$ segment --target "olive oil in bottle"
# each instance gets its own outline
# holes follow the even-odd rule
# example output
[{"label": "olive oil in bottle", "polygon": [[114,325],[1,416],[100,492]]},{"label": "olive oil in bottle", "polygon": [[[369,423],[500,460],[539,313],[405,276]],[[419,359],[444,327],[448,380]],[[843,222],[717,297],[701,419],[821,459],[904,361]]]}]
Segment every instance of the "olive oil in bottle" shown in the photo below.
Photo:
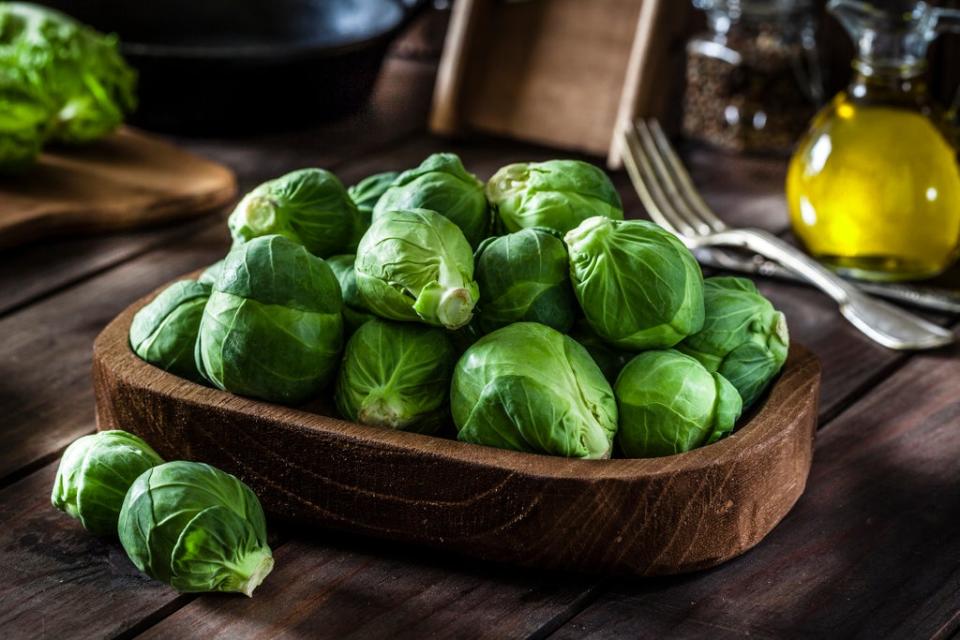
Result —
[{"label": "olive oil in bottle", "polygon": [[828,265],[861,278],[873,280],[898,280],[922,278],[939,274],[957,258],[960,241],[960,156],[940,110],[930,102],[924,80],[926,46],[940,31],[960,22],[960,14],[912,2],[913,11],[886,13],[864,3],[835,0],[829,6],[860,45],[852,84],[817,115],[790,162],[787,179],[787,196],[793,229],[810,253]]}]

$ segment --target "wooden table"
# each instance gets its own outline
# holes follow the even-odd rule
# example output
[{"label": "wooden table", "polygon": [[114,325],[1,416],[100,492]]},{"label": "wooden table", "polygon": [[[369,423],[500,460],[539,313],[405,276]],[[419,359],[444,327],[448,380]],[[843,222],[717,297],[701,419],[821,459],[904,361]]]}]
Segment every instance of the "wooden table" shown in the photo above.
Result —
[{"label": "wooden table", "polygon": [[[932,354],[900,354],[870,343],[843,321],[828,298],[804,287],[764,282],[761,289],[787,314],[793,339],[811,347],[822,359],[824,373],[819,435],[808,490],[791,514],[754,551],[715,570],[671,578],[627,580],[523,571],[336,533],[273,528],[276,569],[253,598],[182,595],[137,573],[116,541],[96,539],[49,505],[49,495],[58,459],[70,441],[94,430],[90,364],[92,339],[110,319],[133,300],[166,281],[220,258],[229,243],[223,215],[184,225],[97,238],[66,239],[2,253],[0,275],[0,637],[99,638],[272,637],[467,638],[860,637],[956,637],[960,621],[960,363],[957,348]],[[361,115],[307,132],[238,141],[189,141],[186,146],[233,166],[244,190],[261,180],[301,166],[327,166],[349,183],[375,171],[407,168],[439,148],[458,151],[469,168],[485,178],[504,162],[555,156],[551,150],[491,139],[454,143],[433,138],[423,132],[435,63],[391,58],[371,107]],[[786,232],[782,162],[738,160],[697,151],[688,158],[709,201],[729,221]],[[643,213],[624,176],[615,175],[630,216]]]}]

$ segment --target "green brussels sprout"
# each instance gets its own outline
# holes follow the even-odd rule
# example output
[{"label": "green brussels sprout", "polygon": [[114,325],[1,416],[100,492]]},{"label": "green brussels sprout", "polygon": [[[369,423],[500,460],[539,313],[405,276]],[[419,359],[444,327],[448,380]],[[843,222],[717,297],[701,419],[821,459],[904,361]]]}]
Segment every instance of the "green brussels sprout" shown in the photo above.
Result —
[{"label": "green brussels sprout", "polygon": [[458,226],[471,246],[476,247],[490,232],[490,214],[482,183],[472,174],[467,172],[457,155],[450,153],[438,153],[430,156],[417,167],[400,174],[378,200],[373,210],[374,222],[386,212],[398,210],[427,209],[440,213]]},{"label": "green brussels sprout", "polygon": [[470,323],[479,293],[477,284],[473,281],[474,265],[472,250],[458,227],[446,218],[432,211],[416,209],[408,211],[389,211],[378,216],[360,242],[355,265],[356,283],[366,307],[378,316],[401,321],[421,321],[454,330]]},{"label": "green brussels sprout", "polygon": [[686,451],[717,441],[731,432],[742,410],[741,399],[735,388],[720,374],[707,371],[696,359],[673,350],[643,352],[633,358],[621,372],[614,387],[620,416],[618,444],[624,455],[632,458],[665,456]]},{"label": "green brussels sprout", "polygon": [[228,224],[235,243],[246,242],[261,236],[277,234],[302,244],[314,255],[324,258],[333,255],[353,252],[364,227],[359,212],[339,179],[331,172],[321,169],[301,169],[261,184],[243,198],[229,217]]},{"label": "green brussels sprout", "polygon": [[264,512],[255,494],[242,482],[234,476],[203,463],[176,461],[151,468],[137,478],[123,500],[118,526],[121,543],[132,562],[147,575],[170,585],[181,592],[238,592],[250,596],[273,568],[272,552],[268,545]]},{"label": "green brussels sprout", "polygon": [[432,434],[449,418],[449,388],[456,355],[446,331],[417,324],[399,323],[375,319],[362,325],[348,342],[336,386],[334,398],[339,411],[348,419],[369,425]]},{"label": "green brussels sprout", "polygon": [[110,430],[84,436],[76,440],[65,450],[56,474],[51,497],[53,506],[80,521],[84,528],[96,535],[116,535],[119,516],[124,497],[132,484],[145,471],[164,462],[150,446],[137,436],[120,430]]},{"label": "green brussels sprout", "polygon": [[199,382],[203,380],[197,368],[194,352],[204,308],[211,292],[211,285],[193,280],[183,280],[174,283],[165,289],[152,301],[137,312],[132,321],[129,334],[131,349],[143,360],[181,377]]},{"label": "green brussels sprout", "polygon": [[397,177],[399,173],[395,171],[388,171],[368,176],[355,185],[348,188],[348,194],[357,207],[363,222],[364,230],[369,226],[372,220],[373,209],[380,198]]},{"label": "green brussels sprout", "polygon": [[579,318],[570,334],[572,338],[584,347],[599,367],[610,384],[614,384],[620,372],[624,367],[637,353],[617,348],[602,340],[590,326],[584,318]]},{"label": "green brussels sprout", "polygon": [[596,459],[609,457],[617,423],[617,406],[611,387],[585,349],[572,339],[545,325],[523,322],[513,324],[486,335],[469,348],[456,365],[451,390],[452,415],[461,441],[507,449],[570,457]]},{"label": "green brussels sprout", "polygon": [[40,152],[49,126],[54,116],[53,108],[48,96],[25,75],[17,69],[11,67],[3,68],[4,57],[0,57],[0,171],[6,172],[19,170],[33,163]]},{"label": "green brussels sprout", "polygon": [[205,308],[200,326],[195,355],[200,373],[216,387],[241,395],[287,404],[296,404],[316,395],[331,378],[337,366],[343,338],[342,303],[339,285],[333,272],[326,262],[308,252],[305,247],[281,236],[263,236],[235,247],[228,255]]},{"label": "green brussels sprout", "polygon": [[619,220],[623,220],[623,208],[619,194],[604,171],[588,163],[575,160],[551,160],[538,163],[515,163],[501,168],[491,177],[486,186],[486,194],[501,227],[510,233],[524,228],[545,227],[564,233],[577,226],[586,219],[597,215]]},{"label": "green brussels sprout", "polygon": [[600,337],[615,346],[630,350],[640,350],[670,347],[701,329],[704,320],[703,281],[699,266],[692,254],[676,237],[653,223],[639,220],[619,221],[594,216],[566,234],[565,239],[570,255],[571,277],[575,293],[590,325]]},{"label": "green brussels sprout", "polygon": [[199,282],[207,284],[212,287],[218,279],[222,271],[225,259],[222,259],[210,265],[202,272],[198,278]]},{"label": "green brussels sprout", "polygon": [[356,256],[351,254],[330,257],[326,261],[333,271],[340,285],[344,305],[342,310],[346,336],[352,335],[362,324],[376,317],[366,309],[357,287],[354,266]]},{"label": "green brussels sprout", "polygon": [[771,380],[781,369],[787,357],[789,345],[789,336],[785,317],[760,293],[751,280],[735,277],[713,277],[704,280],[705,321],[702,329],[677,345],[678,350],[697,359],[710,371],[715,371],[731,382],[741,395],[745,408],[751,406],[763,392]]},{"label": "green brussels sprout", "polygon": [[92,141],[114,130],[135,107],[136,74],[122,59],[115,36],[101,34],[52,9],[29,3],[0,2],[0,67],[17,69],[35,85],[42,88],[52,105],[52,125],[47,135],[61,143],[82,143]]},{"label": "green brussels sprout", "polygon": [[535,228],[485,240],[476,252],[476,280],[480,290],[478,322],[482,331],[487,333],[517,321],[539,322],[565,333],[569,331],[575,320],[578,308],[570,283],[568,255],[564,243],[547,230]]}]

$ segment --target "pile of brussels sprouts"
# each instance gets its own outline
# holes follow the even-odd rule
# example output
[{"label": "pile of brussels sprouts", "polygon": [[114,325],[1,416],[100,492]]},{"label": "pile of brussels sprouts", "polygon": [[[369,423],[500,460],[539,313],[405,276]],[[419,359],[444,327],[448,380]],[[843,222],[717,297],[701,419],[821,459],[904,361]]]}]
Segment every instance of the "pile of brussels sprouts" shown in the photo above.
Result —
[{"label": "pile of brussels sprouts", "polygon": [[440,152],[409,171],[374,175],[348,189],[331,173],[321,169],[303,169],[260,185],[242,199],[228,219],[234,245],[225,259],[211,266],[198,280],[176,282],[135,315],[129,343],[140,358],[183,377],[241,395],[295,406],[331,393],[342,417],[367,425],[442,435],[452,425],[461,441],[513,450],[577,458],[648,457],[676,454],[713,442],[731,433],[742,411],[757,401],[788,356],[786,321],[747,279],[726,277],[704,279],[695,258],[676,237],[649,221],[624,220],[620,197],[604,171],[575,159],[512,164],[500,169],[485,185],[465,169],[457,155]]},{"label": "pile of brussels sprouts", "polygon": [[52,493],[53,506],[78,520],[89,532],[103,536],[118,535],[124,549],[137,568],[183,592],[223,591],[244,593],[249,597],[273,568],[273,558],[267,539],[264,512],[255,494],[237,478],[206,464],[183,461],[166,462],[142,439],[125,431],[111,430],[82,437],[66,448],[57,472]]}]

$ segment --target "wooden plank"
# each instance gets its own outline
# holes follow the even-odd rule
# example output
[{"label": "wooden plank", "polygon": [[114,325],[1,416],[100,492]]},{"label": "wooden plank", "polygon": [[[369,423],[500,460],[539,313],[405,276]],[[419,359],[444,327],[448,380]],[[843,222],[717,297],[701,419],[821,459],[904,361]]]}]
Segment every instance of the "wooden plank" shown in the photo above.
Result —
[{"label": "wooden plank", "polygon": [[330,537],[319,533],[310,540],[301,539],[284,545],[276,552],[276,568],[251,599],[202,596],[150,629],[142,638],[168,638],[192,635],[237,638],[291,638],[308,636],[312,638],[489,638],[526,637],[578,605],[592,587],[590,579],[519,571],[509,568],[471,563],[397,546],[338,541],[330,542]]},{"label": "wooden plank", "polygon": [[91,346],[95,335],[131,301],[179,275],[217,260],[228,248],[228,232],[222,223],[207,228],[188,241],[171,243],[160,251],[150,253],[0,320],[0,381],[0,404],[4,417],[4,428],[0,433],[0,479],[24,467],[34,467],[81,435],[93,430],[93,397],[90,379]]},{"label": "wooden plank", "polygon": [[[154,228],[90,237],[51,239],[40,245],[29,245],[3,251],[4,260],[0,262],[0,316],[6,315],[54,292],[78,283],[94,275],[164,244],[175,241],[179,237],[192,234],[215,223],[210,218],[193,221],[186,221],[160,228]],[[218,223],[223,219],[214,216]]]},{"label": "wooden plank", "polygon": [[77,522],[50,506],[50,493],[56,469],[55,462],[0,492],[0,563],[0,634],[6,638],[24,638],[31,637],[80,639],[111,637],[127,629],[137,621],[178,598],[173,590],[140,574],[128,559],[118,541],[98,538],[89,534]]},{"label": "wooden plank", "polygon": [[[336,122],[322,124],[313,129],[256,139],[206,140],[182,137],[176,141],[186,149],[227,164],[238,174],[242,192],[264,179],[310,164],[335,168],[338,164],[400,140],[424,126],[436,63],[388,58],[368,108],[358,114]],[[203,220],[198,222],[87,238],[65,238],[3,251],[4,260],[0,261],[0,316],[52,292],[74,284],[161,245],[173,242],[178,236],[192,234],[209,225],[219,224],[219,220]]]},{"label": "wooden plank", "polygon": [[807,492],[791,515],[760,545],[744,557],[714,571],[684,578],[621,584],[562,628],[557,638],[656,637],[720,637],[740,635],[767,637],[941,637],[953,632],[960,617],[960,539],[955,535],[960,509],[955,488],[960,482],[960,432],[956,428],[960,413],[960,347],[939,354],[918,356],[843,414],[820,435]]}]

